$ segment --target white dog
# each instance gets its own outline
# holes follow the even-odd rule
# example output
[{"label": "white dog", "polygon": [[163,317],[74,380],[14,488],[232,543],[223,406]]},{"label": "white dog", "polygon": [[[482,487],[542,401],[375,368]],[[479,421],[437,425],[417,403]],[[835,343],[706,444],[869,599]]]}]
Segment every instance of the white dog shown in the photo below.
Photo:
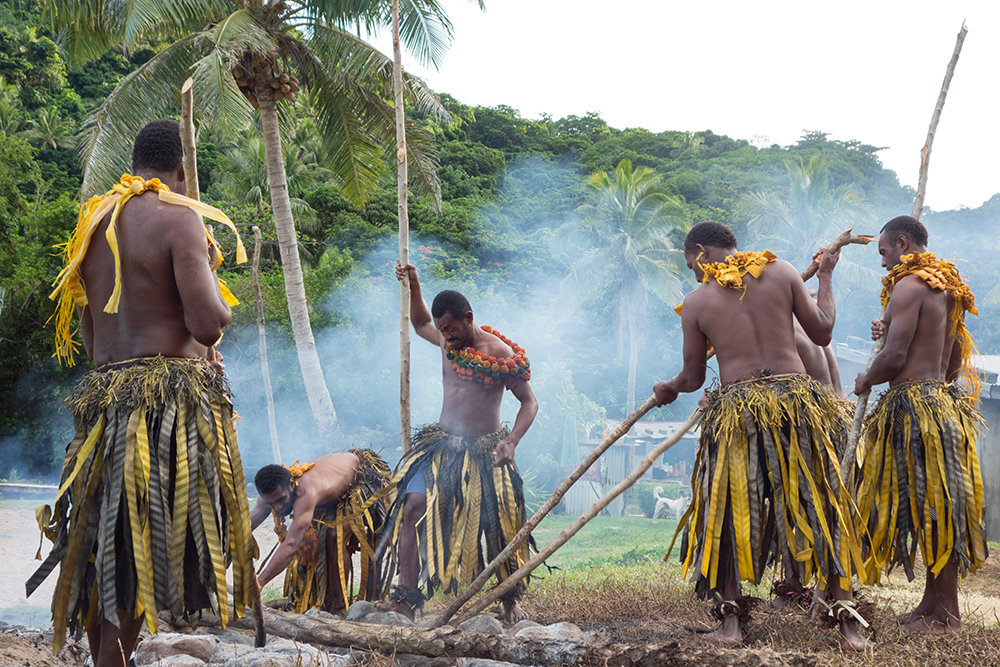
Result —
[{"label": "white dog", "polygon": [[674,519],[679,520],[690,499],[686,493],[677,499],[670,499],[662,497],[663,487],[657,486],[654,490],[654,497],[657,501],[653,515],[654,524],[660,516],[669,513]]}]

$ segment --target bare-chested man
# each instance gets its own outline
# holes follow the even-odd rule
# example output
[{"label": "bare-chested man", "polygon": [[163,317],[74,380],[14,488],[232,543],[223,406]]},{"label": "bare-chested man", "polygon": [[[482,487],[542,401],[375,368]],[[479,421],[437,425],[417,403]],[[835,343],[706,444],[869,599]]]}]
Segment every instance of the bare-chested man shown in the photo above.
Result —
[{"label": "bare-chested man", "polygon": [[[77,432],[67,451],[62,477],[65,492],[57,500],[52,521],[56,540],[49,557],[27,584],[29,595],[60,560],[62,564],[53,604],[56,651],[61,647],[66,629],[86,628],[96,667],[122,666],[132,653],[143,619],[154,632],[159,609],[176,615],[212,606],[213,595],[226,623],[227,585],[217,577],[233,559],[235,612],[240,615],[254,588],[249,510],[232,417],[232,403],[219,356],[210,363],[204,358],[232,316],[213,272],[220,253],[199,216],[184,203],[185,181],[178,123],[157,120],[145,126],[134,141],[131,176],[124,176],[115,190],[85,206],[77,229],[67,247],[67,265],[52,296],[61,298],[56,331],[59,357],[73,359],[72,308],[79,309],[84,347],[97,368],[85,375],[70,400]],[[118,216],[109,207],[125,202]],[[220,532],[228,537],[220,549]]]},{"label": "bare-chested man", "polygon": [[[304,465],[294,465],[288,468],[274,464],[262,467],[255,476],[255,484],[260,495],[251,517],[251,525],[255,529],[269,514],[273,514],[280,545],[257,579],[261,587],[287,568],[284,593],[295,606],[295,612],[304,613],[309,607],[318,606],[329,613],[341,613],[350,605],[353,580],[352,556],[360,550],[362,578],[359,587],[359,599],[374,600],[379,598],[382,570],[382,562],[370,558],[385,519],[385,502],[378,500],[364,513],[335,528],[339,519],[353,516],[369,498],[380,491],[389,481],[389,468],[378,455],[369,450],[357,449],[349,452],[324,455]],[[358,534],[366,536],[367,548],[362,549],[357,538]],[[292,525],[285,530],[283,518],[292,515]]]},{"label": "bare-chested man", "polygon": [[[380,607],[401,612],[412,618],[424,598],[417,585],[425,580],[429,595],[439,588],[450,594],[471,582],[519,530],[526,519],[521,478],[514,464],[514,449],[529,428],[537,411],[537,402],[529,384],[530,365],[523,349],[494,330],[477,325],[467,299],[456,291],[439,292],[430,310],[423,300],[415,266],[396,265],[396,276],[401,281],[408,273],[410,288],[410,318],[418,335],[441,349],[444,393],[440,422],[421,429],[392,479],[398,490],[389,513],[388,529],[399,560],[399,576],[396,594]],[[505,386],[521,404],[511,431],[500,425],[499,412]],[[520,585],[503,598],[505,620],[512,623],[527,617],[516,601],[524,589]],[[501,581],[527,560],[527,543],[497,572]],[[462,505],[461,517],[454,519],[453,508]]]},{"label": "bare-chested man", "polygon": [[886,335],[886,345],[866,373],[858,374],[854,392],[860,394],[885,381],[890,385],[867,419],[864,451],[857,452],[861,479],[857,505],[869,529],[870,574],[877,580],[880,568],[901,564],[911,581],[914,577],[910,541],[917,543],[927,571],[924,595],[917,608],[899,618],[911,631],[937,633],[959,629],[958,578],[981,567],[987,555],[983,532],[982,483],[975,442],[978,414],[966,390],[955,381],[965,372],[976,373],[969,365],[973,347],[964,323],[965,311],[975,313],[974,298],[952,263],[939,260],[927,251],[927,228],[910,216],[900,216],[889,221],[882,230],[878,247],[889,276],[883,280],[883,320],[873,322],[873,340]]},{"label": "bare-chested man", "polygon": [[[841,484],[833,442],[847,437],[834,390],[809,378],[795,347],[793,318],[797,318],[812,341],[821,346],[829,343],[835,319],[831,280],[838,256],[821,249],[818,302],[810,298],[796,268],[768,253],[737,253],[736,239],[727,226],[710,220],[693,226],[684,244],[687,264],[702,285],[685,298],[682,315],[684,368],[676,377],[653,386],[659,406],[676,400],[678,393],[697,391],[705,381],[708,339],[716,349],[722,388],[712,393],[704,418],[698,458],[692,480],[694,503],[684,529],[682,552],[685,573],[692,564],[699,569],[698,594],[719,598],[716,613],[723,625],[709,637],[730,643],[741,641],[739,594],[742,579],[759,583],[772,553],[776,552],[787,574],[795,564],[807,582],[814,574],[835,599],[832,612],[839,621],[845,647],[862,650],[867,643],[859,634],[850,599],[851,558],[857,551],[849,518],[850,497]],[[839,508],[828,505],[828,497],[835,498]]]}]

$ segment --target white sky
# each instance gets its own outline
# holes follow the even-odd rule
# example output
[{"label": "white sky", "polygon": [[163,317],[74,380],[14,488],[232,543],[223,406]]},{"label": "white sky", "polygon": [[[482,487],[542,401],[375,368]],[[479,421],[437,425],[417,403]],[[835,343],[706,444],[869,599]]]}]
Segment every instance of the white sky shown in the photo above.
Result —
[{"label": "white sky", "polygon": [[[845,0],[838,2],[704,0],[684,3],[653,0],[619,0],[613,3],[590,0],[487,0],[487,13],[480,12],[474,2],[442,0],[455,25],[456,39],[440,71],[425,70],[404,59],[406,69],[427,79],[433,89],[450,94],[467,105],[510,105],[532,120],[547,112],[556,118],[596,111],[614,128],[643,127],[653,131],[706,129],[740,139],[761,135],[782,146],[794,143],[806,129],[827,132],[832,139],[852,140],[887,148],[879,154],[884,165],[896,172],[902,183],[916,187],[920,149],[963,18],[969,29],[933,146],[926,204],[937,210],[978,206],[1000,190],[1000,134],[995,129],[1000,109],[1000,3],[995,0]],[[391,41],[376,42],[391,57]]]}]

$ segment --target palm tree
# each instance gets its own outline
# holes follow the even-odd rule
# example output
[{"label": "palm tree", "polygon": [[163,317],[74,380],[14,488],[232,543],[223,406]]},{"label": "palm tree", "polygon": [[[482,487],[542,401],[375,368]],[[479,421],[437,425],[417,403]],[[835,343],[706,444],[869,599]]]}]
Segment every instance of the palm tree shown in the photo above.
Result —
[{"label": "palm tree", "polygon": [[767,247],[783,256],[797,266],[806,267],[813,253],[846,229],[874,221],[874,214],[853,185],[848,184],[830,188],[829,160],[815,154],[806,162],[801,159],[784,161],[789,181],[788,195],[782,195],[764,192],[751,193],[740,205],[738,214],[748,221],[748,229],[754,237],[754,245]]},{"label": "palm tree", "polygon": [[[92,194],[127,170],[130,141],[148,118],[167,115],[176,109],[180,85],[190,75],[194,77],[201,124],[230,137],[250,127],[254,107],[259,110],[260,131],[264,145],[268,185],[280,249],[291,324],[309,403],[325,444],[342,438],[315,346],[309,317],[280,137],[292,119],[284,101],[294,103],[299,84],[311,93],[316,125],[324,140],[324,164],[347,199],[359,208],[372,193],[385,170],[385,157],[393,136],[393,108],[387,101],[392,91],[392,62],[353,33],[385,25],[388,6],[371,0],[141,0],[118,4],[72,0],[43,0],[71,64],[98,57],[111,48],[132,49],[146,39],[166,40],[170,45],[124,79],[86,121],[81,151],[85,166],[83,193]],[[438,61],[451,35],[451,25],[436,0],[405,0],[403,33],[412,48]],[[407,144],[424,185],[434,186],[434,161],[425,141],[415,134]],[[406,100],[432,113],[446,114],[435,96],[419,79],[405,77]]]},{"label": "palm tree", "polygon": [[73,139],[71,135],[71,123],[63,121],[59,108],[53,106],[40,109],[36,119],[30,119],[28,122],[31,128],[27,135],[28,140],[39,145],[42,150],[49,148],[54,149],[61,147],[67,147],[73,145]]},{"label": "palm tree", "polygon": [[635,411],[635,386],[638,356],[645,332],[647,293],[653,294],[668,304],[676,304],[681,294],[680,267],[683,261],[683,252],[675,248],[670,235],[674,230],[687,230],[688,224],[683,205],[668,192],[660,177],[644,166],[634,170],[629,159],[623,159],[616,168],[613,177],[603,171],[592,174],[587,184],[595,202],[578,208],[579,220],[572,223],[571,233],[588,248],[572,266],[560,285],[560,299],[564,306],[573,308],[611,289],[614,302],[613,318],[619,355],[623,353],[625,337],[629,339],[629,368],[627,394],[627,413]]}]

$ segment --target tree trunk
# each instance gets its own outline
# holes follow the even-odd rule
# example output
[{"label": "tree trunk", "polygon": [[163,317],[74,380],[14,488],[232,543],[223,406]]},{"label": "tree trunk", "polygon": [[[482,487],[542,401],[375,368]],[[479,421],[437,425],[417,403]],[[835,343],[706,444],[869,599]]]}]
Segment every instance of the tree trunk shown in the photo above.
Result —
[{"label": "tree trunk", "polygon": [[323,374],[310,323],[296,233],[292,214],[284,165],[276,103],[273,98],[273,90],[269,84],[273,76],[269,62],[265,61],[254,69],[255,88],[259,107],[273,217],[278,238],[290,319],[307,397],[325,448],[330,452],[341,445],[343,438],[338,424],[335,410]]},{"label": "tree trunk", "polygon": [[[778,653],[766,650],[682,647],[675,641],[662,644],[619,644],[581,643],[531,640],[501,635],[462,632],[453,628],[426,629],[415,627],[399,627],[334,620],[322,620],[300,614],[281,613],[265,608],[266,629],[271,634],[314,645],[360,649],[384,655],[413,655],[454,658],[462,657],[486,659],[525,665],[570,664],[585,667],[621,667],[635,665],[646,667],[665,667],[685,665],[726,666],[737,664],[804,667],[816,664],[816,656],[798,653]],[[235,628],[251,628],[253,621],[245,616],[230,623]]]},{"label": "tree trunk", "polygon": [[[641,336],[638,330],[637,297],[634,291],[630,299],[628,316],[629,356],[629,365],[626,407],[628,415],[635,411],[635,390],[639,347],[641,343]],[[633,442],[628,445],[627,470],[631,471],[635,469],[636,450],[636,444],[633,437]],[[621,515],[625,516],[626,508],[634,496],[631,488],[626,491],[622,504]],[[636,290],[642,290],[639,286]]]},{"label": "tree trunk", "polygon": [[274,463],[281,464],[282,460],[277,431],[272,387],[270,379],[267,352],[266,333],[263,300],[259,280],[259,260],[262,241],[260,228],[254,225],[253,230],[255,242],[253,261],[251,269],[251,274],[256,304],[262,379],[264,387],[273,457]]},{"label": "tree trunk", "polygon": [[[397,147],[397,181],[399,261],[403,267],[409,265],[408,252],[408,173],[405,123],[399,21],[399,0],[391,0],[394,61],[393,76]],[[410,332],[409,303],[410,293],[408,279],[408,274],[404,274],[400,289],[400,407],[401,441],[404,454],[409,450],[411,443],[410,375]]]}]

